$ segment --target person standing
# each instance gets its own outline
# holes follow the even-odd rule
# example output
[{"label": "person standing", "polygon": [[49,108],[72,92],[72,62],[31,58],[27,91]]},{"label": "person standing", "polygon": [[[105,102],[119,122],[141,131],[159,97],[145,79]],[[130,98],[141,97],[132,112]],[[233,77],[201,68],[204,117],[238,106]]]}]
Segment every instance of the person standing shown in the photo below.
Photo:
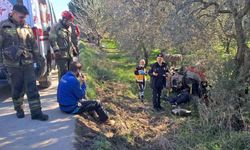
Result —
[{"label": "person standing", "polygon": [[146,77],[147,73],[145,65],[145,60],[143,59],[141,59],[138,66],[136,68],[134,72],[136,78],[136,82],[138,86],[139,90],[139,98],[141,101],[142,103],[144,100],[144,92],[146,84]]},{"label": "person standing", "polygon": [[25,92],[27,94],[29,106],[31,114],[31,119],[39,120],[44,121],[48,120],[48,115],[43,114],[41,106],[40,97],[36,83],[36,78],[34,66],[33,64],[35,63],[39,66],[43,60],[39,52],[31,27],[24,22],[26,18],[29,13],[26,7],[22,5],[17,4],[13,6],[13,10],[10,14],[7,20],[0,22],[0,64],[3,64],[7,69],[8,75],[11,83],[12,97],[13,102],[16,113],[17,118],[24,118],[25,116],[23,108],[24,96]]},{"label": "person standing", "polygon": [[62,19],[59,20],[59,23],[55,24],[52,28],[49,37],[50,44],[52,48],[53,48],[57,66],[58,66],[58,80],[60,80],[63,75],[69,70],[69,66],[72,61],[74,56],[77,52],[75,52],[77,48],[76,49],[73,41],[79,41],[77,40],[73,40],[72,37],[75,38],[73,37],[77,38],[77,36],[73,36],[72,27],[71,29],[74,19],[74,18],[73,14],[69,11],[63,11],[62,14]]},{"label": "person standing", "polygon": [[161,105],[161,96],[162,90],[166,85],[166,75],[168,71],[168,69],[167,65],[164,61],[164,57],[162,53],[161,53],[157,55],[157,62],[151,65],[151,68],[148,73],[149,74],[151,78],[151,82],[152,94],[153,95],[152,99],[153,103],[153,107],[155,111],[159,111],[163,110],[162,106]]}]

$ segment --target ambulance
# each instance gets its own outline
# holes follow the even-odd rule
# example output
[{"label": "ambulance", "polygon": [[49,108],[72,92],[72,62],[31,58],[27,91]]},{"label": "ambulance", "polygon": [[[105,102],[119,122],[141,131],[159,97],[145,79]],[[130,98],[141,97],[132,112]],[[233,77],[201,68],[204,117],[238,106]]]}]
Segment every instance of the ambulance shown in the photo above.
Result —
[{"label": "ambulance", "polygon": [[[39,49],[41,55],[44,59],[44,63],[39,70],[37,81],[38,80],[40,87],[45,88],[49,87],[51,84],[51,79],[50,75],[52,64],[52,60],[51,53],[53,53],[48,40],[49,32],[50,28],[57,22],[53,7],[53,6],[50,0],[0,0],[0,21],[2,21],[8,18],[9,13],[12,11],[13,5],[17,4],[21,4],[25,5],[28,9],[29,11],[29,15],[26,20],[27,23],[31,26],[35,36]],[[4,86],[8,84],[7,73],[5,68],[4,70],[0,70],[0,87]],[[34,67],[36,66],[34,63]]]}]

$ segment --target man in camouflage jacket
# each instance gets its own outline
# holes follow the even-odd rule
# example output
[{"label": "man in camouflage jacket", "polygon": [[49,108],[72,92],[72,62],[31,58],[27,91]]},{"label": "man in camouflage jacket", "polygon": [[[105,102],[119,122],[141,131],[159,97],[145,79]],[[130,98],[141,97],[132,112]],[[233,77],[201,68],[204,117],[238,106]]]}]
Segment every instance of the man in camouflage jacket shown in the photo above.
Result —
[{"label": "man in camouflage jacket", "polygon": [[41,108],[40,96],[36,84],[36,79],[34,67],[34,63],[40,64],[41,59],[37,45],[31,27],[25,23],[25,19],[29,13],[26,7],[22,5],[14,5],[13,10],[8,19],[0,22],[0,63],[1,67],[6,67],[8,72],[8,76],[11,82],[12,96],[14,107],[17,113],[16,114],[18,118],[25,118],[23,107],[24,95],[26,92],[28,99],[29,105],[31,113],[31,118],[34,119],[44,121],[48,120],[48,115],[42,113]]},{"label": "man in camouflage jacket", "polygon": [[78,53],[77,47],[74,42],[75,41],[78,39],[72,39],[72,37],[75,38],[73,37],[77,38],[77,36],[73,36],[73,33],[76,33],[74,32],[72,32],[72,25],[74,18],[73,14],[72,13],[68,11],[64,11],[62,14],[62,18],[58,23],[53,26],[49,37],[50,43],[54,51],[56,61],[58,68],[58,79],[60,80],[63,75],[69,70],[69,66],[72,61],[74,56],[79,54]]}]

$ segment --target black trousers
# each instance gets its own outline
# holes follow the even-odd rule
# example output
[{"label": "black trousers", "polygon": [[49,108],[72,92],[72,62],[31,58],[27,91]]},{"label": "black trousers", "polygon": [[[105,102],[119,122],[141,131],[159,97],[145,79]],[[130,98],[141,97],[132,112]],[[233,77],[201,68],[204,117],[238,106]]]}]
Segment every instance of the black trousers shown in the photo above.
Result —
[{"label": "black trousers", "polygon": [[67,73],[66,72],[69,70],[69,66],[72,61],[71,59],[63,58],[59,59],[57,59],[56,62],[58,69],[58,80],[60,80],[63,75]]},{"label": "black trousers", "polygon": [[24,95],[26,92],[27,96],[29,105],[31,113],[34,114],[37,112],[38,113],[40,113],[41,109],[41,106],[40,97],[36,83],[36,79],[35,72],[33,66],[33,64],[28,64],[30,65],[23,65],[19,67],[7,67],[9,78],[11,83],[12,97],[13,102],[14,106],[14,109],[18,111],[18,110],[22,109],[24,100]]},{"label": "black trousers", "polygon": [[144,95],[145,85],[146,85],[145,82],[137,82],[139,90],[139,94],[142,95]]},{"label": "black trousers", "polygon": [[99,119],[100,122],[104,122],[108,119],[108,115],[107,113],[102,106],[100,102],[96,101],[88,100],[82,100],[84,101],[80,101],[81,105],[80,107],[79,105],[79,108],[77,112],[74,113],[79,114],[81,114],[85,112],[94,112],[98,115]]},{"label": "black trousers", "polygon": [[162,89],[160,89],[154,88],[153,91],[153,95],[152,93],[153,97],[152,100],[153,98],[153,107],[156,108],[161,108],[161,99],[160,101],[161,97]]},{"label": "black trousers", "polygon": [[180,104],[189,102],[191,98],[190,99],[190,95],[189,91],[182,91],[181,93],[174,97],[170,98],[169,102],[173,105],[174,104],[180,105],[178,104]]}]

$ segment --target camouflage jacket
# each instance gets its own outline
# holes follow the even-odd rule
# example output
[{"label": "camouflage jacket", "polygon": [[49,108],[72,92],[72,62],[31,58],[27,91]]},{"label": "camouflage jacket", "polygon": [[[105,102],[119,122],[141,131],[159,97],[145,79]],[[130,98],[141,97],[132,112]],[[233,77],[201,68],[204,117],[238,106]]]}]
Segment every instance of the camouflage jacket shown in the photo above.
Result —
[{"label": "camouflage jacket", "polygon": [[7,67],[18,67],[22,65],[35,63],[33,61],[39,59],[39,55],[40,56],[36,41],[31,28],[28,24],[20,25],[12,19],[11,15],[7,20],[0,22],[0,64],[2,64]]},{"label": "camouflage jacket", "polygon": [[72,30],[71,25],[68,29],[63,26],[59,20],[59,23],[55,24],[51,30],[49,37],[50,44],[55,52],[59,52],[61,56],[61,58],[69,58],[69,59],[73,58],[73,53],[76,49],[76,48],[73,42],[72,38],[76,36],[72,36]]}]

